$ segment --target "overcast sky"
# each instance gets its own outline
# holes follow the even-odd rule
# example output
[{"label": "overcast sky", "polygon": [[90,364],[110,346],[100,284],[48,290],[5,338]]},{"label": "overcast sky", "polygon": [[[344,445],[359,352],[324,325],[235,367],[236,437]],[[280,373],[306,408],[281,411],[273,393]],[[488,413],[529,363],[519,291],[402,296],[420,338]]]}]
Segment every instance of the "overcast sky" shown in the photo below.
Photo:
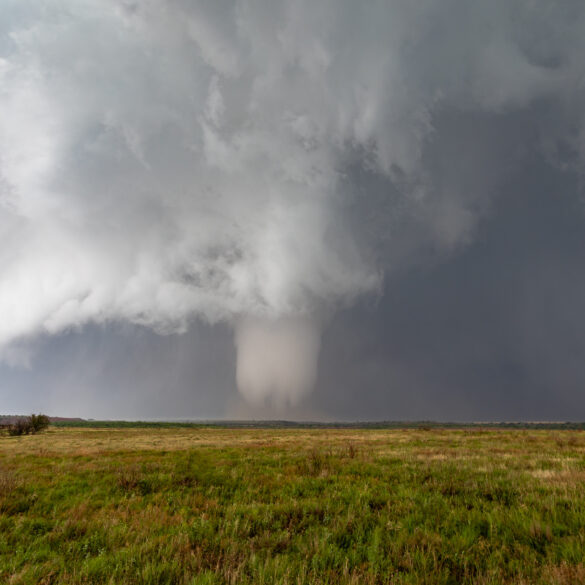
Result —
[{"label": "overcast sky", "polygon": [[52,415],[104,418],[286,418],[339,420],[585,420],[585,5],[580,1],[391,0],[360,5],[352,1],[226,1],[0,0],[0,413],[45,412]]}]

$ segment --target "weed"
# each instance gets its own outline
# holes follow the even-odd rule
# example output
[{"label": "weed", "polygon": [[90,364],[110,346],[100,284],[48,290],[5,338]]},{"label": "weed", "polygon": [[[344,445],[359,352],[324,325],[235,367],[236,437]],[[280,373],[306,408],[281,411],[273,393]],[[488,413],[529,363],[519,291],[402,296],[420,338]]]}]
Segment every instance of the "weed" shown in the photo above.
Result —
[{"label": "weed", "polygon": [[117,472],[117,486],[123,491],[133,491],[138,487],[142,477],[142,475],[137,465],[133,465],[128,467],[120,467]]},{"label": "weed", "polygon": [[350,442],[347,445],[347,457],[351,459],[354,459],[358,454],[358,449],[355,444],[356,443]]}]

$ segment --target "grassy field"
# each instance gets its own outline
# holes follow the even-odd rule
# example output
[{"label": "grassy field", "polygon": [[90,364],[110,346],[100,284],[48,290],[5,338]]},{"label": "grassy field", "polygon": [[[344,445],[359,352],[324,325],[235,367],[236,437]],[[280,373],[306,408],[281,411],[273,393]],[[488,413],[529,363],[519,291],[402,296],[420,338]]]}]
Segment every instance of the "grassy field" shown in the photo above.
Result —
[{"label": "grassy field", "polygon": [[52,428],[42,435],[19,437],[0,436],[0,582],[10,584],[137,584],[292,583],[567,584],[585,583],[585,432],[565,430],[403,429],[242,429],[240,428]]}]

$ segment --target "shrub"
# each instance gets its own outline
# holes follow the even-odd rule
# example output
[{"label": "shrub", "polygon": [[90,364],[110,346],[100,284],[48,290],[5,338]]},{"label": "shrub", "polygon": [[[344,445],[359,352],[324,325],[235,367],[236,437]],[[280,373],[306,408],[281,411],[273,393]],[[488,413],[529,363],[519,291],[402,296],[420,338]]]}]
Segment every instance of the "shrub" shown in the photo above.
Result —
[{"label": "shrub", "polygon": [[48,416],[41,414],[33,414],[29,417],[18,418],[15,423],[9,426],[8,431],[9,435],[14,436],[19,436],[31,434],[35,434],[44,430],[49,426],[50,421]]},{"label": "shrub", "polygon": [[31,431],[30,423],[28,418],[19,418],[16,422],[9,426],[8,431],[9,435],[14,436],[20,436],[25,434],[29,434]]},{"label": "shrub", "polygon": [[44,430],[49,427],[50,422],[49,417],[43,414],[32,414],[29,418],[31,430],[33,434]]}]

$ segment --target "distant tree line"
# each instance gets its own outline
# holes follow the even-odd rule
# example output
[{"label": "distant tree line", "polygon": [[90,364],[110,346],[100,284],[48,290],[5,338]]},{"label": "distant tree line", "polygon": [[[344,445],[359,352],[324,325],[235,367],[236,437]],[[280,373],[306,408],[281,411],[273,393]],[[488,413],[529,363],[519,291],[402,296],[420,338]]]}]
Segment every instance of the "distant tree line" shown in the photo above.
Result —
[{"label": "distant tree line", "polygon": [[12,436],[18,436],[38,433],[46,429],[50,425],[50,421],[49,417],[43,414],[31,414],[30,416],[24,417],[20,417],[7,426],[8,434]]}]

